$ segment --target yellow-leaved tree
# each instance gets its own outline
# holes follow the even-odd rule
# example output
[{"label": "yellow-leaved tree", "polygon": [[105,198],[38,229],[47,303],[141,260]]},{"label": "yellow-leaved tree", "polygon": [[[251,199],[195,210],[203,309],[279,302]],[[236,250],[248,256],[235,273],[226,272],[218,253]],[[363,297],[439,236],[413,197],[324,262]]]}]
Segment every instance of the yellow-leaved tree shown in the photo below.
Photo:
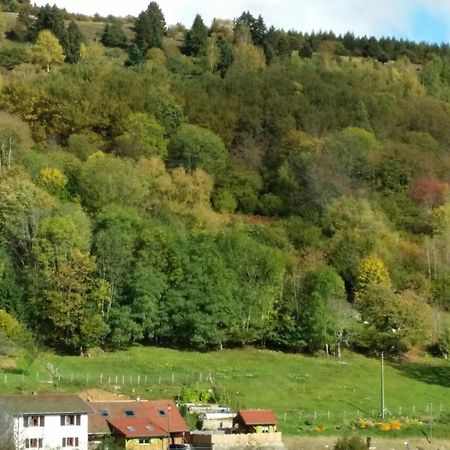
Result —
[{"label": "yellow-leaved tree", "polygon": [[51,66],[64,63],[65,57],[62,47],[55,35],[54,35],[48,30],[44,30],[39,33],[32,50],[33,62],[39,64],[49,73]]},{"label": "yellow-leaved tree", "polygon": [[361,260],[358,268],[355,297],[357,299],[363,295],[368,286],[373,285],[382,285],[388,287],[392,286],[388,270],[382,259],[377,254],[372,254]]}]

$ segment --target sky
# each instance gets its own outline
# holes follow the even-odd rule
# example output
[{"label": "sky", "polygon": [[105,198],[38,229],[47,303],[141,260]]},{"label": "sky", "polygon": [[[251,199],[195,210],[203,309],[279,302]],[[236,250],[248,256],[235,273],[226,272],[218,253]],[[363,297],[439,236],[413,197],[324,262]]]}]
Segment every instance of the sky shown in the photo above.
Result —
[{"label": "sky", "polygon": [[[244,11],[249,11],[255,16],[262,15],[267,26],[273,26],[287,30],[308,31],[333,31],[338,34],[351,31],[360,36],[391,36],[435,43],[450,42],[450,0],[215,0],[156,0],[164,14],[168,25],[180,22],[189,28],[196,14],[200,14],[208,26],[214,18],[232,19],[239,16]],[[117,16],[137,15],[148,6],[149,0],[129,0],[125,1],[115,0],[33,0],[37,5],[54,4],[71,12],[91,15],[98,13],[103,16],[111,14]]]}]

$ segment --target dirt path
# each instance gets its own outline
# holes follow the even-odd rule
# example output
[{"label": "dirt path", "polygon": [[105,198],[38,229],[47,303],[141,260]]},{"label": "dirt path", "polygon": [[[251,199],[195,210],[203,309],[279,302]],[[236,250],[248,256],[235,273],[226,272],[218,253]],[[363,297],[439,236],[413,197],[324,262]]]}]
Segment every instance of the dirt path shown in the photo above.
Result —
[{"label": "dirt path", "polygon": [[[415,450],[419,449],[424,450],[450,450],[450,436],[448,440],[433,440],[430,445],[425,438],[397,439],[385,439],[376,437],[372,439],[372,448],[378,450],[408,450],[407,442],[410,450]],[[319,437],[315,438],[303,437],[283,437],[283,440],[288,450],[321,450],[332,449],[337,438],[333,437]]]}]

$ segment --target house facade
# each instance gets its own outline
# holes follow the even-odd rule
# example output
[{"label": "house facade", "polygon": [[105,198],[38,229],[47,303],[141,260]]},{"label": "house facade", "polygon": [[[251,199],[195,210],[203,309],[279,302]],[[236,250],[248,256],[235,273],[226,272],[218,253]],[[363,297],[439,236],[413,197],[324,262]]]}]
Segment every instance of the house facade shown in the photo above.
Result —
[{"label": "house facade", "polygon": [[77,395],[51,394],[47,395],[33,395],[5,396],[0,399],[0,413],[3,422],[9,424],[8,428],[13,432],[13,440],[16,450],[41,449],[82,450],[88,450],[88,416],[92,411],[86,403]]}]

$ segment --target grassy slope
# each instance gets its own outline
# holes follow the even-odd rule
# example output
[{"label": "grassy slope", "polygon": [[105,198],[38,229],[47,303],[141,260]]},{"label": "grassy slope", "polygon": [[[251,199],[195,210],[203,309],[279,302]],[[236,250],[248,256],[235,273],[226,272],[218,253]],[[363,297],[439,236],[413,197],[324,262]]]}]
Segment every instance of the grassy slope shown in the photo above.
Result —
[{"label": "grassy slope", "polygon": [[[223,394],[227,403],[234,407],[261,408],[273,408],[281,419],[280,428],[287,433],[309,433],[314,424],[324,424],[329,430],[349,419],[377,415],[380,403],[380,366],[379,361],[352,354],[345,355],[341,362],[333,359],[307,357],[253,349],[235,350],[207,353],[186,352],[156,348],[135,347],[125,351],[99,354],[91,357],[62,357],[51,354],[44,354],[29,367],[21,366],[19,370],[0,373],[0,391],[15,392],[22,390],[55,390],[56,384],[51,381],[50,372],[58,367],[62,377],[57,387],[61,390],[74,391],[96,386],[149,398],[176,396],[182,385],[218,388]],[[386,390],[386,405],[394,416],[429,416],[427,406],[432,402],[435,420],[439,414],[450,413],[450,363],[430,360],[418,363],[387,364],[385,370]],[[435,435],[449,433],[450,428],[435,423]]]}]

